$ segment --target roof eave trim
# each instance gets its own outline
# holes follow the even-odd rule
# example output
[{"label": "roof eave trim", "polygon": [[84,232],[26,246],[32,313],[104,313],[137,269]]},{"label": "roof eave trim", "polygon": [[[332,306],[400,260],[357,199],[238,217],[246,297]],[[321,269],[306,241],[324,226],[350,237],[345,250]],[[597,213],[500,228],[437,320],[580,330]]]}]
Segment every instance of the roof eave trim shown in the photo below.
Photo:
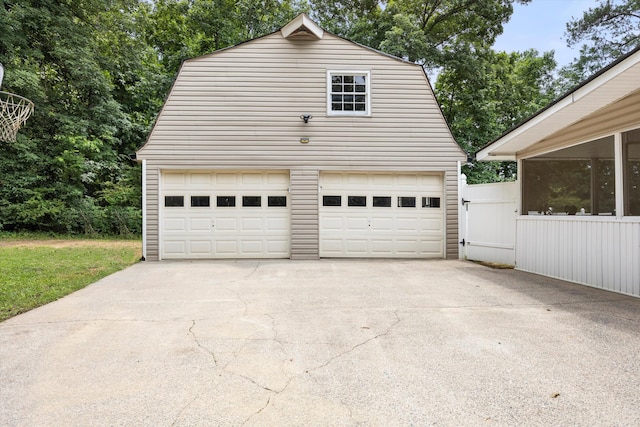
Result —
[{"label": "roof eave trim", "polygon": [[[632,58],[640,53],[640,45],[638,47],[615,61],[577,86],[573,88],[565,94],[518,125],[508,130],[501,136],[486,145],[476,152],[476,156],[477,160],[494,160],[488,157],[501,157],[510,156],[510,154],[492,154],[492,152],[498,151],[500,147],[516,138],[536,125],[557,113],[566,107],[580,100],[593,91],[640,62],[640,57]],[[513,156],[515,159],[515,152]]]}]

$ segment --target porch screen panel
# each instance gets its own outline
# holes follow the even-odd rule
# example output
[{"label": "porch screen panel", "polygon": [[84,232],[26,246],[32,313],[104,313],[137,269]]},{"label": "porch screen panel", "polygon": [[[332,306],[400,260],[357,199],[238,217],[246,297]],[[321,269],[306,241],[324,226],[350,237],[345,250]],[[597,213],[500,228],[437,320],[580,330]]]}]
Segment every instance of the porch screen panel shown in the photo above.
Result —
[{"label": "porch screen panel", "polygon": [[523,168],[523,214],[534,215],[615,215],[615,183],[614,138],[612,136],[523,160],[522,164]]},{"label": "porch screen panel", "polygon": [[624,174],[624,214],[630,216],[640,216],[640,128],[634,130],[622,133]]}]

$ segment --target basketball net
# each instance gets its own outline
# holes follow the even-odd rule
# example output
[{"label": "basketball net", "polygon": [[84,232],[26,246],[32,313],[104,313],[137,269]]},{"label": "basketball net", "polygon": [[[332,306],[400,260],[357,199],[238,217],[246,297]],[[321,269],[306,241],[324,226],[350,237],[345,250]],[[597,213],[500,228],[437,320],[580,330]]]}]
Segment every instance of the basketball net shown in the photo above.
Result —
[{"label": "basketball net", "polygon": [[[34,109],[34,104],[30,100],[15,94],[0,91],[0,141],[15,142],[17,132],[25,121],[30,117]],[[0,63],[0,89],[2,85],[4,70]]]},{"label": "basketball net", "polygon": [[15,94],[0,91],[0,140],[8,142],[15,142],[17,132],[25,121],[29,118],[33,111],[34,105],[30,100]]}]

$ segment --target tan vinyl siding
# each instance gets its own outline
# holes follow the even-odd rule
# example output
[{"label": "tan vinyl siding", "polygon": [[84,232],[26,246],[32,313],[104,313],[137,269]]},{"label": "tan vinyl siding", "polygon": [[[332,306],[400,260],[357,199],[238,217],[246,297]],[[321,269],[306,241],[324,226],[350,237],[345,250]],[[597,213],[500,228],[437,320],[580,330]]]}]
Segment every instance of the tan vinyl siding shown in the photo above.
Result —
[{"label": "tan vinyl siding", "polygon": [[519,158],[528,157],[559,149],[578,143],[588,142],[589,140],[612,134],[622,129],[633,127],[640,125],[640,90],[611,105],[607,106],[601,110],[587,117],[579,122],[568,127],[535,145],[529,150],[519,153]]},{"label": "tan vinyl siding", "polygon": [[146,179],[147,181],[147,197],[146,201],[147,217],[147,227],[146,246],[147,252],[146,259],[150,261],[154,261],[159,259],[158,227],[159,221],[158,212],[159,214],[159,168],[147,165]]},{"label": "tan vinyl siding", "polygon": [[318,180],[319,174],[317,169],[292,169],[290,174],[291,210],[291,259],[317,259],[319,251],[318,232]]},{"label": "tan vinyl siding", "polygon": [[458,192],[458,184],[457,165],[455,169],[447,169],[445,175],[445,184],[446,216],[445,220],[446,234],[446,258],[451,259],[457,259],[459,254],[458,217],[458,203],[460,203]]},{"label": "tan vinyl siding", "polygon": [[[189,169],[193,167],[213,170],[292,169],[292,189],[297,171],[322,170],[417,171],[446,173],[447,215],[447,256],[457,256],[457,161],[466,161],[466,156],[452,138],[422,68],[363,47],[326,33],[322,40],[286,40],[279,32],[235,47],[185,62],[162,110],[147,143],[138,153],[138,158],[166,168]],[[328,116],[327,111],[327,71],[370,71],[371,116]],[[298,240],[296,233],[304,231],[295,224],[297,203],[292,196],[292,254],[301,254],[310,241],[308,234]],[[300,118],[300,114],[310,114],[314,117],[306,125]],[[299,143],[302,137],[310,139],[308,144]]]}]

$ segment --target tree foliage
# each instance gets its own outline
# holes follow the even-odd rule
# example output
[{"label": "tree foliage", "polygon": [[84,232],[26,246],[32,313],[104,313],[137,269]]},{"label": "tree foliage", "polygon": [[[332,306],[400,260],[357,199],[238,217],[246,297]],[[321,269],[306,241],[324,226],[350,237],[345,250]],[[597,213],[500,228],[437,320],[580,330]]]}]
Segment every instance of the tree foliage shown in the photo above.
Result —
[{"label": "tree foliage", "polygon": [[[461,55],[461,60],[453,63],[438,76],[436,88],[445,118],[450,125],[453,135],[465,151],[471,154],[553,100],[555,96],[553,85],[553,73],[556,63],[551,52],[540,56],[536,50],[510,53],[496,52],[489,48],[469,54]],[[475,163],[465,166],[464,171],[467,175],[469,183],[475,183],[514,179],[515,175],[515,164],[508,162],[491,162],[489,163]]]},{"label": "tree foliage", "polygon": [[600,0],[597,5],[586,10],[580,18],[572,19],[566,26],[567,45],[571,47],[581,45],[580,56],[561,71],[562,82],[565,89],[580,82],[601,69],[619,57],[640,46],[640,0]]}]

